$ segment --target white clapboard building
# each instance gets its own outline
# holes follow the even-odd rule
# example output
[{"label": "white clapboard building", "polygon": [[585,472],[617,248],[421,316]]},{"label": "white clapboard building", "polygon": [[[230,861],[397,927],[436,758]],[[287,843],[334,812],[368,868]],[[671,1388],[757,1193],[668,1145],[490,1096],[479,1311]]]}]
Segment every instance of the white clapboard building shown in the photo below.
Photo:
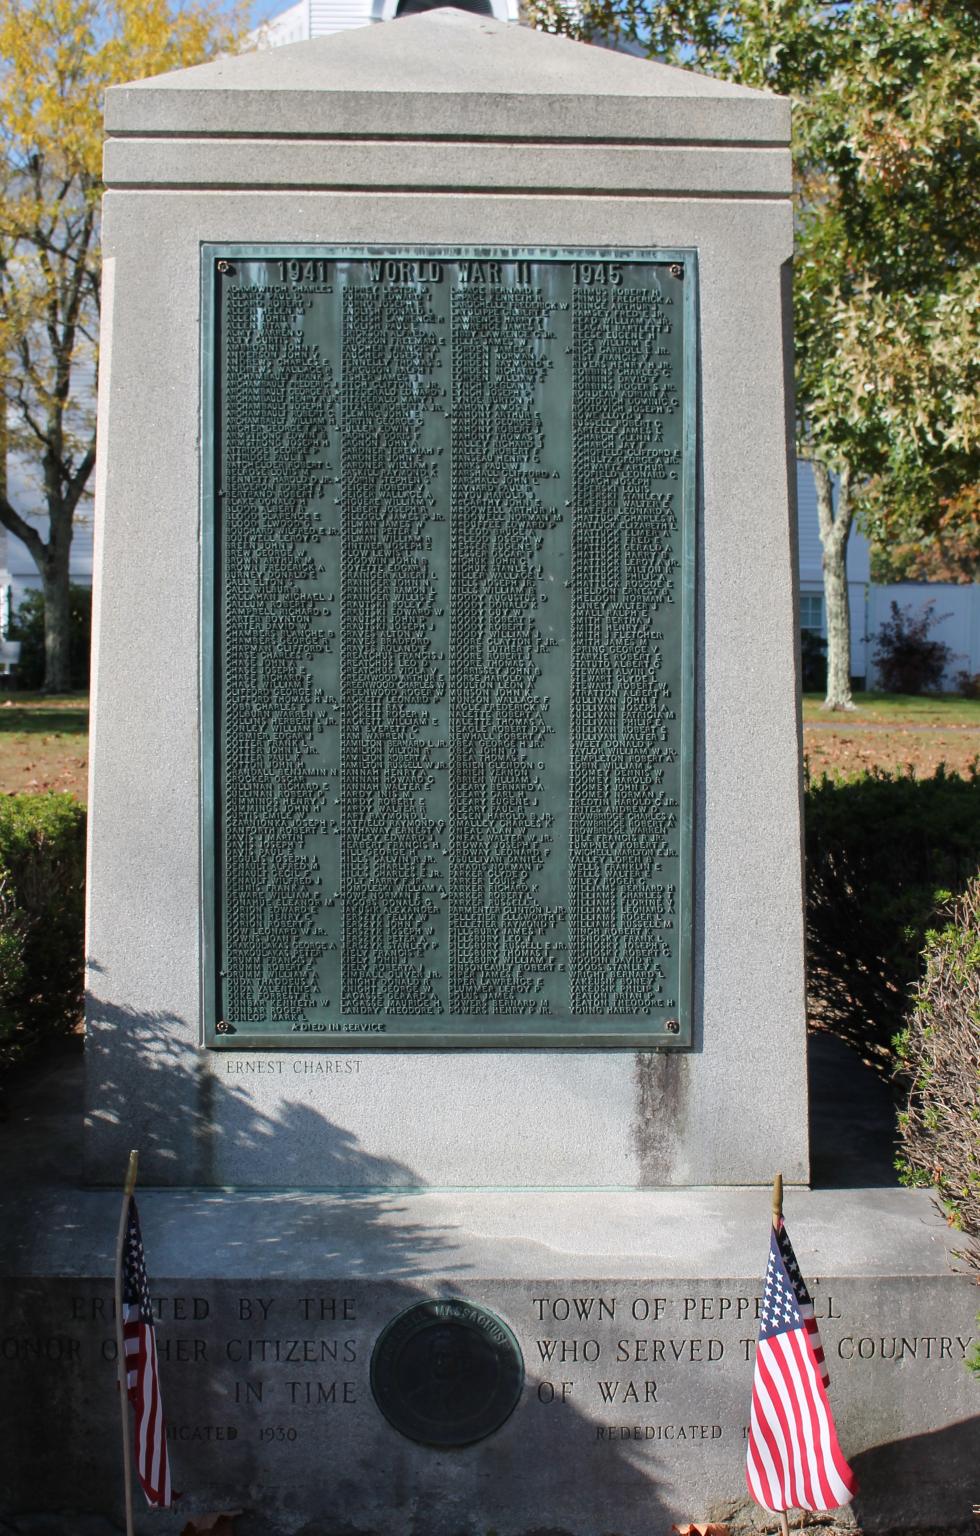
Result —
[{"label": "white clapboard building", "polygon": [[[257,31],[256,38],[260,46],[279,46],[330,34],[350,28],[386,21],[440,7],[446,0],[299,0],[296,4],[270,17]],[[488,16],[503,22],[516,22],[518,18],[518,0],[453,0],[454,8],[473,14]]]},{"label": "white clapboard building", "polygon": [[[10,622],[28,592],[41,589],[41,579],[36,564],[24,543],[0,525],[0,679],[14,671],[19,653],[19,645],[7,637]],[[83,503],[82,509],[76,514],[70,559],[70,580],[81,586],[91,586],[93,563],[93,527],[89,504]],[[37,511],[32,511],[40,499],[36,490],[17,462],[13,459],[8,467],[9,493],[12,504],[47,538],[47,518]]]}]

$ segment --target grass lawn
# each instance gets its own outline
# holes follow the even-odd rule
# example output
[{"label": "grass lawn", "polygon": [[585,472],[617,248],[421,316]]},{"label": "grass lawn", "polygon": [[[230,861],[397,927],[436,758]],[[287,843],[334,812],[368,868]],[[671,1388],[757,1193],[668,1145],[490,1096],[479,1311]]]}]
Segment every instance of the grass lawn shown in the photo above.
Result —
[{"label": "grass lawn", "polygon": [[980,756],[980,701],[953,696],[912,696],[859,693],[854,695],[855,711],[833,712],[822,709],[823,694],[806,694],[803,701],[804,750],[811,775],[849,776],[874,766],[891,770],[911,768],[920,777],[932,776],[941,764],[964,775]]},{"label": "grass lawn", "polygon": [[803,696],[803,712],[804,724],[821,721],[845,723],[849,726],[861,724],[922,726],[952,728],[963,727],[980,730],[980,699],[966,699],[956,695],[932,695],[918,696],[864,692],[854,694],[855,711],[834,712],[823,709],[823,693],[808,693]]},{"label": "grass lawn", "polygon": [[57,696],[29,693],[0,693],[0,792],[68,790],[84,801],[87,797],[88,723],[89,710],[87,694]]}]

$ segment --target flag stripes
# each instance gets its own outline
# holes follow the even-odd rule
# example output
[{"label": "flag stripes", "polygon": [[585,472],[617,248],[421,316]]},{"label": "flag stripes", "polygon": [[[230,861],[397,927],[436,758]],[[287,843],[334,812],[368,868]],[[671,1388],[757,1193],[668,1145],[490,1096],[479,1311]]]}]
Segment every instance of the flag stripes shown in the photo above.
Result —
[{"label": "flag stripes", "polygon": [[822,1345],[812,1303],[800,1305],[800,1311],[815,1360],[820,1371],[822,1383],[825,1387],[829,1385],[829,1372],[825,1363],[825,1355]]},{"label": "flag stripes", "polygon": [[[857,1489],[857,1482],[840,1449],[824,1384],[825,1368],[821,1347],[819,1361],[798,1298],[800,1288],[807,1294],[783,1229],[773,1233],[761,1309],[745,1474],[750,1494],[760,1505],[774,1513],[797,1507],[815,1511],[830,1510],[850,1501]],[[787,1249],[792,1263],[786,1263]]]},{"label": "flag stripes", "polygon": [[137,1473],[147,1501],[154,1508],[169,1508],[173,1500],[160,1387],[154,1326],[135,1200],[131,1199],[126,1240],[123,1253],[123,1332],[126,1361],[127,1394],[134,1410]]}]

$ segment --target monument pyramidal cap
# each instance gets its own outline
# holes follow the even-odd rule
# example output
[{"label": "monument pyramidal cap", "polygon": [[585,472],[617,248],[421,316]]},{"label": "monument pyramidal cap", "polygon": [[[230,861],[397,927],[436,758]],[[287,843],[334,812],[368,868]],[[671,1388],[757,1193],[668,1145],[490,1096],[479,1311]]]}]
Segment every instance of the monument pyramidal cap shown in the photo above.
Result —
[{"label": "monument pyramidal cap", "polygon": [[178,1515],[153,1515],[153,1529],[177,1530],[196,1511],[247,1509],[242,1536],[399,1530],[414,1536],[643,1535],[694,1519],[772,1525],[745,1492],[745,1442],[772,1173],[781,1168],[799,1265],[812,1284],[842,1447],[861,1478],[865,1529],[952,1528],[970,1515],[976,1390],[963,1366],[974,1333],[975,1291],[947,1265],[949,1238],[925,1191],[810,1189],[791,433],[793,215],[788,102],[674,69],[448,11],[231,59],[107,93],[84,1131],[56,1162],[62,1183],[4,1195],[4,1519],[44,1507],[121,1519],[111,1244],[130,1149],[140,1150],[140,1208]]},{"label": "monument pyramidal cap", "polygon": [[772,95],[684,70],[447,8],[277,48],[260,50],[108,90],[105,126],[110,133],[156,129],[190,134],[222,132],[232,114],[238,131],[261,133],[417,133],[424,136],[482,137],[499,132],[518,139],[712,141],[732,143],[764,137],[777,142],[786,139],[790,103]]}]

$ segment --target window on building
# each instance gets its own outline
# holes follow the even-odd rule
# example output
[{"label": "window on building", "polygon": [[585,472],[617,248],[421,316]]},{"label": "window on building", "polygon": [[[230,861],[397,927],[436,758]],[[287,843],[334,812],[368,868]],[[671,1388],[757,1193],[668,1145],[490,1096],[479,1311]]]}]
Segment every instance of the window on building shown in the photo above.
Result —
[{"label": "window on building", "polygon": [[[446,0],[400,0],[396,14],[401,17],[417,14],[442,7],[446,4]],[[453,8],[477,15],[493,17],[493,9],[490,0],[451,0]]]},{"label": "window on building", "polygon": [[800,624],[802,629],[813,631],[819,634],[823,632],[823,594],[819,592],[802,592],[800,598]]}]

